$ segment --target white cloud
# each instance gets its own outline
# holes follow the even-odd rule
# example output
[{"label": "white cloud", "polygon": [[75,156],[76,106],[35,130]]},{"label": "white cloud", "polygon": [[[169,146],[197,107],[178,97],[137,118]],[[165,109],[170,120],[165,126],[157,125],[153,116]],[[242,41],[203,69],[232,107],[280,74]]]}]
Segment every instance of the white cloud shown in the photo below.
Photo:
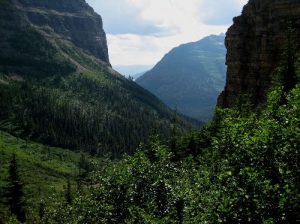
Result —
[{"label": "white cloud", "polygon": [[134,65],[138,64],[147,65],[151,65],[157,63],[163,56],[165,54],[173,48],[183,43],[191,42],[196,41],[202,38],[211,34],[217,34],[215,33],[225,32],[226,26],[217,26],[212,27],[203,25],[201,26],[197,26],[198,30],[194,30],[194,32],[190,33],[180,33],[176,35],[159,37],[153,36],[140,36],[135,34],[107,35],[110,57],[112,65]]},{"label": "white cloud", "polygon": [[187,42],[196,41],[208,35],[221,33],[226,31],[232,20],[232,17],[239,15],[243,6],[248,0],[158,0],[87,0],[102,16],[104,20],[104,24],[108,24],[110,28],[105,27],[107,34],[111,64],[117,65],[154,64],[160,60],[164,54],[174,47]]},{"label": "white cloud", "polygon": [[220,24],[227,25],[231,23],[234,16],[238,16],[241,13],[243,5],[245,5],[246,4],[248,0],[212,0],[214,1],[201,0],[199,5],[199,9],[205,13],[201,13],[200,12],[199,17],[201,21],[207,24],[215,25],[216,24]]}]

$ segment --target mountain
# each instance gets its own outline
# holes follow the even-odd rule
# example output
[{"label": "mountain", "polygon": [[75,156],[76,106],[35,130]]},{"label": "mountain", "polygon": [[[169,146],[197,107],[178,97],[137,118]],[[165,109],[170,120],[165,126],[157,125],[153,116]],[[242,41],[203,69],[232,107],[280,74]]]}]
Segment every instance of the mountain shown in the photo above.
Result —
[{"label": "mountain", "polygon": [[117,65],[112,67],[114,68],[114,69],[125,76],[128,77],[130,76],[131,77],[134,79],[136,79],[154,67],[153,65]]},{"label": "mountain", "polygon": [[[296,70],[300,68],[299,61],[296,60],[300,47],[300,1],[296,0],[280,0],[276,1],[270,0],[251,0],[243,9],[242,15],[233,19],[234,23],[229,29],[226,36],[227,58],[227,65],[228,65],[226,86],[218,100],[218,107],[232,107],[240,102],[245,95],[246,95],[250,103],[256,106],[265,104],[267,98],[267,94],[273,86],[280,82],[285,86],[287,92],[296,84]],[[289,76],[282,76],[283,72],[288,71]]]},{"label": "mountain", "polygon": [[[111,68],[107,49],[106,36],[102,26],[102,20],[84,0],[0,0],[0,7],[0,104],[0,128],[16,136],[33,139],[46,144],[87,151],[96,155],[111,154],[114,158],[125,152],[130,153],[135,151],[140,142],[145,140],[154,128],[159,130],[163,136],[169,133],[170,121],[173,116],[173,112],[154,96],[133,82],[125,78]],[[180,118],[178,124],[182,130],[191,125]]]},{"label": "mountain", "polygon": [[226,70],[225,63],[225,57],[226,51],[224,45],[224,35],[211,35],[197,42],[185,44],[173,49],[163,57],[161,61],[156,64],[154,68],[136,80],[137,83],[157,96],[170,107],[179,111],[179,112],[199,120],[207,121],[212,117],[217,98],[224,86]]}]

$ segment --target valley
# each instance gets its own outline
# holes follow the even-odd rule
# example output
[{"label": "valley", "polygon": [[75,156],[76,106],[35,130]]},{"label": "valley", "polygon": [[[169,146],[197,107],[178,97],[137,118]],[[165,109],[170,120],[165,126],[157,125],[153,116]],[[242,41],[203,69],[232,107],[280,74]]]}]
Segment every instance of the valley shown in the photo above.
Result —
[{"label": "valley", "polygon": [[[211,7],[211,2],[197,0],[192,2],[172,1],[117,1],[53,0],[0,0],[0,224],[34,223],[39,224],[92,224],[96,223],[119,224],[180,224],[217,223],[240,224],[294,224],[300,220],[299,210],[300,154],[300,2],[293,0],[249,0],[243,8],[239,16],[230,12],[219,15],[215,9],[225,10],[225,5]],[[198,37],[198,41],[188,42],[172,49],[152,68],[143,66],[142,62],[148,58],[151,65],[167,47],[187,36],[196,34],[195,23],[200,28],[209,30]],[[110,22],[110,33],[106,34],[104,27],[106,17],[102,18],[89,4],[102,8],[117,18]],[[208,32],[224,29],[223,21],[227,15],[234,20],[226,34],[208,36]],[[122,62],[137,60],[122,66],[114,66],[118,58]],[[137,78],[131,76],[134,71],[146,73]],[[228,9],[242,6],[231,4]],[[134,33],[121,33],[127,29]],[[216,18],[211,20],[211,11]]]}]

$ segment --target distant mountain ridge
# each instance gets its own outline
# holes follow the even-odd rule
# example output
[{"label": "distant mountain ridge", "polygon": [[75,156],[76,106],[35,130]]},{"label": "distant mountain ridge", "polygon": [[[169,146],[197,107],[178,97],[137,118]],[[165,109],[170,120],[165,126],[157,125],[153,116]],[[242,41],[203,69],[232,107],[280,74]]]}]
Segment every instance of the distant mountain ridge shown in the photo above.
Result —
[{"label": "distant mountain ridge", "polygon": [[163,57],[161,61],[157,63],[153,69],[136,80],[138,84],[152,92],[170,107],[179,111],[179,112],[199,120],[207,121],[213,116],[213,112],[217,101],[217,97],[224,87],[225,83],[226,70],[225,61],[226,50],[224,44],[225,34],[219,35],[212,35],[193,43],[184,44],[173,49]]}]

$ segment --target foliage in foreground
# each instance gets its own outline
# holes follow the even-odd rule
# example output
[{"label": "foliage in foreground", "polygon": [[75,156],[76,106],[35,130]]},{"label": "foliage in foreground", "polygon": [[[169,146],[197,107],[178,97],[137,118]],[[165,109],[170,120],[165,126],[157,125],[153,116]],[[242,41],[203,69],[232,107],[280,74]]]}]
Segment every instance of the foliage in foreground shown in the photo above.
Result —
[{"label": "foliage in foreground", "polygon": [[[73,203],[67,206],[63,204],[55,203],[48,207],[43,222],[49,223],[185,223],[295,223],[299,218],[299,185],[300,111],[300,85],[292,90],[287,97],[281,87],[270,93],[267,109],[259,115],[255,113],[247,112],[242,113],[232,109],[219,111],[216,123],[198,132],[177,140],[173,150],[166,146],[162,145],[155,136],[149,144],[142,146],[140,151],[131,157],[127,157],[118,162],[109,162],[101,167],[89,177],[91,184],[89,193],[83,193],[79,192]],[[175,157],[174,150],[185,150],[195,155],[179,160]]]}]

